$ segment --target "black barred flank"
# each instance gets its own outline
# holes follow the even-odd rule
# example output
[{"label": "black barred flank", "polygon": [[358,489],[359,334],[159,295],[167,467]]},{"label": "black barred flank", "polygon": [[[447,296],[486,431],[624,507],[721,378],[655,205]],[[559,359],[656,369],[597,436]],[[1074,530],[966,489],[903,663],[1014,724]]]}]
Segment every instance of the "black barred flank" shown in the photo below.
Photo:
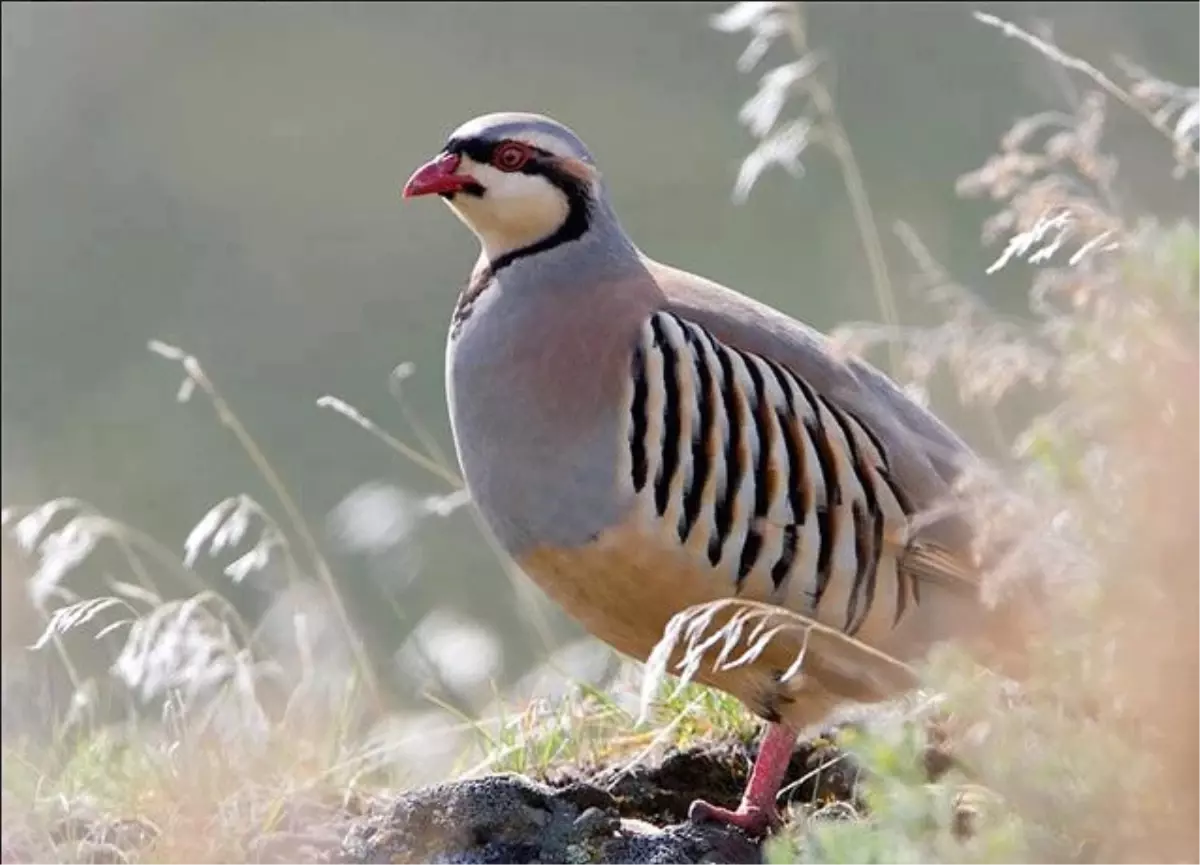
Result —
[{"label": "black barred flank", "polygon": [[794,415],[786,418],[780,410],[779,419],[785,451],[788,462],[788,487],[789,505],[794,519],[799,525],[804,526],[809,505],[806,495],[807,489],[805,478],[805,450],[799,438],[800,431]]},{"label": "black barred flank", "polygon": [[[884,520],[881,513],[876,513],[874,517],[873,547],[872,564],[868,579],[867,590],[873,600],[877,585],[879,564],[883,554],[882,545],[884,530]],[[897,599],[895,614],[893,620],[893,627],[899,623],[902,618],[906,601],[903,596],[904,587],[903,580],[899,575],[899,569],[894,569],[900,594]]]},{"label": "black barred flank", "polygon": [[873,601],[879,551],[873,536],[881,534],[882,516],[869,468],[864,461],[849,421],[837,407],[822,397],[821,401],[840,428],[847,445],[849,461],[866,501],[866,509],[856,500],[852,509],[856,567],[855,575],[850,593],[844,630],[851,635],[855,634],[866,620]]},{"label": "black barred flank", "polygon": [[630,444],[632,461],[632,478],[635,491],[640,492],[645,486],[648,470],[646,444],[648,421],[647,411],[648,391],[646,376],[646,361],[644,349],[639,345],[635,350],[632,365],[632,375],[634,384],[631,411]]},{"label": "black barred flank", "polygon": [[686,543],[698,519],[704,489],[712,470],[712,459],[716,429],[715,403],[716,397],[714,378],[695,330],[691,328],[685,328],[687,343],[692,347],[692,360],[697,382],[698,423],[696,432],[692,439],[692,470],[689,483],[685,492],[679,531],[681,541]]},{"label": "black barred flank", "polygon": [[[871,443],[882,463],[875,467],[875,475],[889,491],[906,517],[911,517],[914,513],[913,505],[891,475],[889,454],[876,434],[858,415],[843,408],[843,413],[848,417]],[[895,607],[893,626],[899,623],[906,612],[910,595],[915,602],[919,603],[919,591],[917,582],[902,568],[896,568],[896,582]],[[882,548],[884,529],[882,513],[877,511],[874,515],[874,539],[873,544],[875,562],[874,567],[878,569],[878,560],[883,552]],[[869,494],[877,503],[878,497],[873,484],[863,489],[869,489]],[[872,573],[870,588],[874,592],[876,575]]]},{"label": "black barred flank", "polygon": [[793,377],[795,382],[811,409],[810,420],[804,423],[805,430],[813,443],[822,477],[826,501],[815,503],[819,540],[819,546],[812,599],[813,610],[817,610],[831,577],[832,557],[836,544],[839,525],[838,510],[842,500],[836,457],[824,427],[820,412],[821,403],[808,384],[798,377]]},{"label": "black barred flank", "polygon": [[788,526],[785,532],[780,557],[772,571],[772,580],[776,590],[780,589],[789,577],[797,550],[800,527],[805,525],[810,504],[807,498],[808,481],[807,481],[804,444],[800,439],[800,425],[796,412],[790,375],[775,361],[767,359],[767,364],[772,371],[785,398],[785,407],[776,409],[788,468],[788,503],[795,525]]},{"label": "black barred flank", "polygon": [[715,567],[722,559],[724,545],[733,531],[733,508],[742,474],[740,441],[742,420],[732,363],[728,349],[720,343],[714,343],[723,378],[721,393],[727,421],[727,439],[724,457],[726,471],[724,488],[715,509],[715,530],[710,540],[708,551],[708,560]]},{"label": "black barred flank", "polygon": [[786,582],[790,574],[797,550],[798,544],[798,528],[794,523],[783,527],[782,551],[771,572],[772,583],[776,591],[780,590]]},{"label": "black barred flank", "polygon": [[838,527],[838,508],[841,498],[836,459],[819,416],[815,414],[813,422],[804,424],[806,431],[813,441],[824,483],[825,501],[816,505],[819,541],[819,548],[816,566],[817,570],[813,598],[813,608],[817,609],[831,576],[832,555],[836,545],[836,534]]},{"label": "black barred flank", "polygon": [[680,440],[682,435],[682,419],[678,373],[679,363],[673,347],[663,331],[660,317],[655,316],[651,321],[656,345],[663,358],[664,413],[663,458],[655,484],[655,502],[657,511],[660,516],[666,513],[670,487],[679,463]]},{"label": "black barred flank", "polygon": [[752,412],[759,444],[756,474],[755,517],[762,518],[768,514],[774,493],[774,474],[772,470],[772,457],[774,450],[771,421],[772,410],[766,398],[764,381],[761,372],[753,359],[742,355],[745,361],[754,385],[754,401]]},{"label": "black barred flank", "polygon": [[737,585],[739,589],[755,565],[763,542],[761,531],[757,528],[751,527],[747,532],[739,561],[737,576]]},{"label": "black barred flank", "polygon": [[852,507],[856,564],[856,571],[847,602],[846,618],[842,630],[851,635],[856,634],[869,614],[874,594],[874,576],[877,572],[876,563],[867,539],[868,517],[861,503],[856,500]]},{"label": "black barred flank", "polygon": [[795,380],[812,410],[811,423],[806,424],[807,432],[812,438],[825,482],[826,503],[829,508],[835,508],[841,504],[841,488],[837,477],[836,460],[832,444],[828,438],[820,412],[822,403],[807,384],[797,377]]},{"label": "black barred flank", "polygon": [[750,407],[750,415],[753,420],[758,444],[753,478],[755,497],[754,513],[744,541],[739,562],[737,579],[740,585],[754,568],[763,545],[761,522],[768,514],[772,495],[772,470],[771,461],[773,449],[769,414],[771,410],[767,403],[763,378],[754,359],[740,351],[739,355],[748,370],[754,389]]},{"label": "black barred flank", "polygon": [[[895,621],[898,623],[907,605],[909,596],[915,604],[920,604],[920,584],[918,580],[914,579],[902,568],[897,568],[897,609]],[[907,517],[911,517],[915,512],[914,506],[887,468],[879,468],[877,473],[894,496],[902,511]]]},{"label": "black barred flank", "polygon": [[[779,362],[721,342],[702,327],[665,311],[650,318],[633,355],[629,434],[633,491],[658,518],[673,513],[670,537],[684,544],[696,539],[708,564],[723,571],[736,593],[753,586],[781,598],[794,592],[788,586],[799,579],[811,613],[837,596],[837,607],[821,614],[827,622],[855,635],[871,620],[884,558],[895,559],[896,550],[884,550],[884,537],[902,535],[903,525],[889,527],[888,520],[912,517],[912,503],[889,470],[889,455],[875,432],[847,408],[819,393],[796,373]],[[883,572],[896,583],[894,627],[919,598],[916,579],[902,569],[889,567]],[[663,440],[650,442],[650,405],[658,406],[661,396]],[[839,561],[839,539],[852,545],[852,563]]]},{"label": "black barred flank", "polygon": [[857,567],[853,589],[854,595],[861,599],[862,608],[856,622],[848,619],[846,631],[853,635],[862,627],[870,613],[875,597],[879,563],[882,551],[880,547],[883,531],[883,518],[879,510],[868,505],[866,511],[857,500],[854,505],[855,539]]}]

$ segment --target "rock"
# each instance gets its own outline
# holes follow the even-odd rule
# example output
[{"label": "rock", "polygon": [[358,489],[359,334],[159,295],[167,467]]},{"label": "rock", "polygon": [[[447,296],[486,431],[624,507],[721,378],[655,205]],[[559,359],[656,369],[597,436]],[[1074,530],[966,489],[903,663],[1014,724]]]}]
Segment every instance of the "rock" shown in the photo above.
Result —
[{"label": "rock", "polygon": [[659,829],[639,820],[621,818],[615,799],[597,786],[577,783],[558,789],[517,775],[503,774],[436,785],[398,795],[391,803],[354,824],[343,843],[341,861],[359,863],[398,862],[463,863],[559,863],[660,862],[697,863],[703,861],[760,862],[759,848],[738,831],[722,827],[681,824]]}]

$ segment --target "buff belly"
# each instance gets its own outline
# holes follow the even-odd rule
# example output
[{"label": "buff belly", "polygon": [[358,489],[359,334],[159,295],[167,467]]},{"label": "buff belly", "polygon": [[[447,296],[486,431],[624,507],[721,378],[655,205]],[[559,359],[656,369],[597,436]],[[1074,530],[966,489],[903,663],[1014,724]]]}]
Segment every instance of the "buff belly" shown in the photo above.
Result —
[{"label": "buff belly", "polygon": [[[559,605],[593,635],[635,660],[646,661],[674,615],[692,606],[733,597],[732,587],[717,570],[707,567],[685,548],[656,543],[656,536],[637,525],[622,525],[602,532],[592,543],[572,549],[538,547],[519,557],[518,565]],[[885,666],[881,670],[837,639],[792,627],[771,640],[755,660],[732,669],[713,669],[720,645],[707,653],[695,679],[733,695],[763,718],[797,726],[814,723],[840,703],[883,699],[908,685],[908,678]],[[779,676],[791,667],[803,650],[806,658],[798,674],[781,683]],[[709,634],[728,620],[736,607],[715,616]],[[682,651],[677,647],[668,670],[673,673]],[[741,642],[729,657],[737,658],[750,644]],[[778,607],[781,622],[788,614]]]}]

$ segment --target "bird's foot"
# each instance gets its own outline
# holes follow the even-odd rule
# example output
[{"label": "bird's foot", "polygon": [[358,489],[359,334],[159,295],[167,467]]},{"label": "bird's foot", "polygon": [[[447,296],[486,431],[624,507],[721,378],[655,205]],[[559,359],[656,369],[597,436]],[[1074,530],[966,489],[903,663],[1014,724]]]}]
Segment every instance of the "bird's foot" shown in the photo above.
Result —
[{"label": "bird's foot", "polygon": [[733,826],[740,829],[748,835],[756,839],[761,838],[782,825],[782,820],[778,812],[773,806],[766,808],[743,801],[736,811],[713,805],[703,800],[695,800],[690,806],[688,815],[689,821],[695,824],[710,822]]}]

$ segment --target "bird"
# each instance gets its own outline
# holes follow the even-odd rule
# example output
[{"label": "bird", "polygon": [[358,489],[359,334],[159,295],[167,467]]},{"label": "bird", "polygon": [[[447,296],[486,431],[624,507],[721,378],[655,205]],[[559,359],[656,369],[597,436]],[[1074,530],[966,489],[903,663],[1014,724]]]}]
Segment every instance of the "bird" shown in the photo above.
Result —
[{"label": "bird", "polygon": [[[450,316],[445,358],[446,396],[454,447],[467,491],[490,533],[516,565],[587,631],[627,656],[645,662],[674,617],[686,609],[731,598],[801,615],[825,627],[801,637],[782,632],[746,664],[702,667],[696,680],[734,696],[767,723],[740,804],[730,809],[697,798],[688,819],[734,826],[758,838],[782,825],[776,802],[799,732],[844,705],[882,700],[912,685],[847,647],[860,643],[890,658],[911,659],[979,621],[979,585],[966,518],[940,505],[976,456],[963,440],[867,360],[835,350],[827,336],[785,313],[719,283],[653,259],[641,251],[621,224],[593,153],[570,127],[542,114],[503,111],[479,116],[454,129],[436,155],[413,172],[401,190],[403,199],[438,196],[477,238],[481,252]],[[784,675],[804,652],[800,674]]]}]

